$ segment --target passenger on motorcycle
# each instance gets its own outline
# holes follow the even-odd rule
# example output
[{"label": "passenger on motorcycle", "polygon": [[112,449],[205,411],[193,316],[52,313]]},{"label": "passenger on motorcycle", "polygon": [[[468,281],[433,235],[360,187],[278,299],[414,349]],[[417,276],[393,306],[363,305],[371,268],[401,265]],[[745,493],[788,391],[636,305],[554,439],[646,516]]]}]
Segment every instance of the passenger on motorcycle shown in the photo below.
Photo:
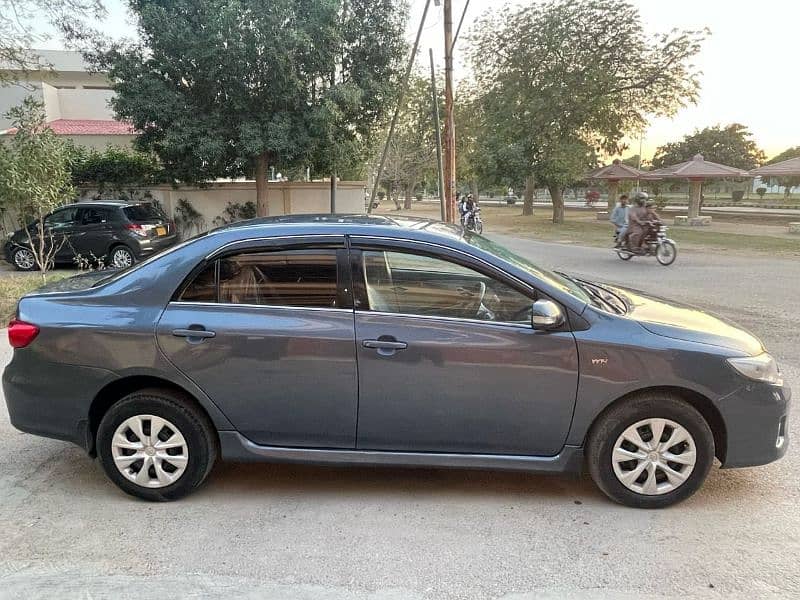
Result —
[{"label": "passenger on motorcycle", "polygon": [[624,194],[619,197],[619,202],[613,210],[610,216],[610,222],[615,226],[615,237],[616,243],[615,247],[620,247],[628,229],[628,214],[629,210],[628,201],[628,196]]}]

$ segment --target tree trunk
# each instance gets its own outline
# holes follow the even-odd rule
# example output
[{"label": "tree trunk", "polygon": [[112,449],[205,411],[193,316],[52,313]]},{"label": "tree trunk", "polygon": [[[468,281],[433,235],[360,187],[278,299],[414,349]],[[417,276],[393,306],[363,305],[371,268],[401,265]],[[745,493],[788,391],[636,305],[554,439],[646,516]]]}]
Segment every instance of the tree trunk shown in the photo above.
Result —
[{"label": "tree trunk", "polygon": [[417,185],[406,185],[405,188],[404,209],[408,210],[412,208],[412,198],[414,190]]},{"label": "tree trunk", "polygon": [[530,216],[534,214],[534,209],[533,204],[535,192],[535,178],[529,175],[526,179],[526,186],[524,191],[523,216]]},{"label": "tree trunk", "polygon": [[266,152],[257,157],[255,169],[256,193],[256,216],[263,217],[269,216],[268,195],[268,173],[270,157],[270,153]]},{"label": "tree trunk", "polygon": [[556,224],[560,224],[564,222],[565,215],[563,195],[563,189],[559,186],[548,186],[553,204],[553,216],[552,221]]}]

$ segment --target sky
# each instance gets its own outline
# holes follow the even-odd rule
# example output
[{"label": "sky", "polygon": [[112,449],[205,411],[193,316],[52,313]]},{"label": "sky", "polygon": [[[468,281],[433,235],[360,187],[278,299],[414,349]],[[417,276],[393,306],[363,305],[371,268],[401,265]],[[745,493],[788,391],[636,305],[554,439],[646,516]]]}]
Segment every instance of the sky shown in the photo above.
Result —
[{"label": "sky", "polygon": [[[676,28],[697,30],[707,27],[712,31],[695,62],[702,72],[700,98],[697,105],[684,108],[673,118],[654,119],[642,140],[642,155],[649,159],[659,145],[677,140],[699,128],[719,124],[742,123],[750,129],[756,141],[769,157],[800,144],[800,80],[797,69],[797,39],[800,34],[800,2],[794,0],[632,0],[639,8],[645,32],[656,34]],[[436,58],[444,56],[442,8],[431,4],[421,42],[418,62],[420,69],[428,69],[428,48],[433,47]],[[470,25],[483,14],[505,4],[504,0],[470,0],[461,34],[455,52],[457,78],[469,77],[469,70],[460,51],[469,43]],[[112,37],[132,36],[135,32],[122,0],[104,0],[109,16],[100,28]],[[408,34],[409,42],[413,42],[426,0],[412,0]],[[453,0],[455,27],[468,0]],[[630,140],[630,149],[624,156],[639,153],[639,139]],[[63,47],[55,37],[41,46],[55,49]],[[512,4],[519,5],[535,0],[508,0]],[[436,59],[440,69],[444,60]]]}]

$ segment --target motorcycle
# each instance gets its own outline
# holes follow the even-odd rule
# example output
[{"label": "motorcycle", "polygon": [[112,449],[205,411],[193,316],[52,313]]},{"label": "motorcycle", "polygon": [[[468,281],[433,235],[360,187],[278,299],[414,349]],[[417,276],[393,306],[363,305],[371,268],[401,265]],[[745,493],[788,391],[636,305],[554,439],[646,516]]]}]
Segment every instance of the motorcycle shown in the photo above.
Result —
[{"label": "motorcycle", "polygon": [[479,234],[482,234],[483,230],[483,225],[480,213],[481,209],[477,206],[464,216],[464,228],[469,231]]},{"label": "motorcycle", "polygon": [[661,223],[654,223],[648,228],[643,245],[637,249],[632,249],[626,245],[620,246],[616,246],[614,249],[620,259],[625,261],[629,260],[635,256],[655,256],[657,261],[664,266],[669,266],[677,259],[677,246],[675,242],[667,237],[667,227]]}]

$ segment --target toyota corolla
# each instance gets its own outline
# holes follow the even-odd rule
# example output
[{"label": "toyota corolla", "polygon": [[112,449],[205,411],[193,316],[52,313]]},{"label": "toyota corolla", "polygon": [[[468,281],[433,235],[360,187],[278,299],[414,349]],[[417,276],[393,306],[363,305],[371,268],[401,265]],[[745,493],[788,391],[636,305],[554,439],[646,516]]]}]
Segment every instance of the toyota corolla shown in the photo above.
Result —
[{"label": "toyota corolla", "polygon": [[758,339],[738,327],[694,309],[629,290],[546,271],[485,238],[433,221],[374,217],[307,216],[255,220],[222,228],[184,243],[124,271],[92,273],[52,284],[22,298],[8,334],[15,353],[2,378],[11,422],[22,431],[74,442],[100,461],[107,475],[125,492],[149,500],[174,500],[192,491],[205,480],[217,459],[305,463],[445,467],[561,472],[586,469],[603,492],[616,501],[634,507],[663,507],[687,498],[700,487],[717,457],[723,468],[761,465],[779,459],[787,449],[789,391],[775,362]]}]

